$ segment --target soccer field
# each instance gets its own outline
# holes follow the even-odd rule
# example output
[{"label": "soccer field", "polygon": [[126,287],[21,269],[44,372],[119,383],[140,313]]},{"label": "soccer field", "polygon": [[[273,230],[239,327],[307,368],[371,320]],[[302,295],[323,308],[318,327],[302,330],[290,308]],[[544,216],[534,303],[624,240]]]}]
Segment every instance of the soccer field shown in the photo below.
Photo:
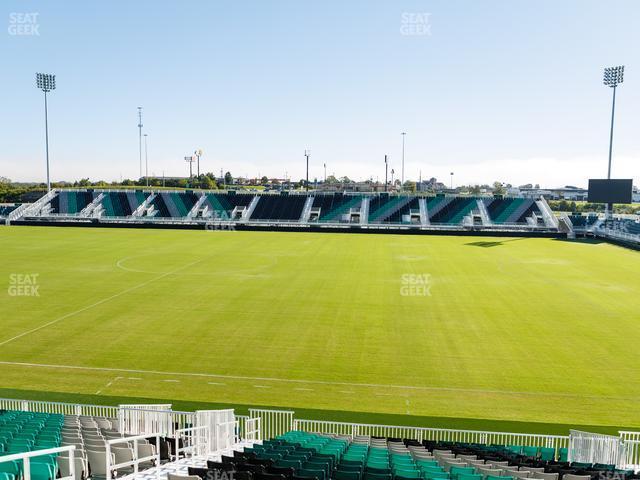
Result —
[{"label": "soccer field", "polygon": [[[249,405],[346,412],[342,419],[363,412],[407,416],[462,419],[457,425],[471,425],[473,419],[630,427],[640,427],[640,253],[604,243],[572,242],[548,239],[344,234],[24,227],[1,227],[0,232],[0,275],[5,287],[0,294],[0,395],[77,399],[109,402],[134,397],[189,402]],[[35,288],[19,288],[33,281]]]}]

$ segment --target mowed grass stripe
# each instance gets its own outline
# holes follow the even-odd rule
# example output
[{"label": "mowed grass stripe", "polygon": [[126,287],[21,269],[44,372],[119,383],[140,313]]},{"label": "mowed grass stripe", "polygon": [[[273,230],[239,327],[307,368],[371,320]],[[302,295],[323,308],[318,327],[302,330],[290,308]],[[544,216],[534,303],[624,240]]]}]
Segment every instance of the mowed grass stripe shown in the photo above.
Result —
[{"label": "mowed grass stripe", "polygon": [[[5,345],[0,352],[0,361],[183,373],[195,372],[253,378],[298,379],[329,383],[313,392],[295,390],[291,387],[249,388],[241,380],[220,388],[201,381],[113,383],[117,395],[407,414],[404,398],[383,396],[370,387],[364,396],[340,393],[351,389],[330,383],[423,386],[430,389],[410,394],[410,414],[594,424],[638,425],[639,356],[631,346],[640,339],[638,323],[640,258],[637,253],[605,244],[574,243],[543,239],[504,239],[379,235],[20,228],[1,229],[0,274],[40,272],[40,298],[0,296],[0,308],[9,313],[2,337],[6,339],[44,324],[54,310],[63,315],[105,298],[200,259],[205,260]],[[7,388],[94,393],[109,380],[90,389],[85,375],[47,371],[47,375],[25,367],[1,365]],[[400,288],[405,274],[430,274],[431,296],[402,296]]]}]

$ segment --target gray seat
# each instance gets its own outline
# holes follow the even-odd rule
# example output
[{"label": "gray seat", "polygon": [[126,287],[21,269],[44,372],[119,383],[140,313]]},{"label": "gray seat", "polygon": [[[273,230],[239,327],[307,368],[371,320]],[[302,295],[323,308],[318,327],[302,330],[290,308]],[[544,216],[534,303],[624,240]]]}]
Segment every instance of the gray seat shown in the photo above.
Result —
[{"label": "gray seat", "polygon": [[[74,464],[75,468],[74,477],[75,480],[82,480],[88,477],[88,469],[86,463],[84,459],[80,457],[74,457]],[[70,466],[70,460],[68,457],[64,457],[60,456],[57,459],[59,469],[62,477],[67,477],[71,475]]]},{"label": "gray seat", "polygon": [[513,476],[513,477],[521,480],[530,478],[533,472],[521,470],[520,471],[514,472],[510,472],[511,476]]},{"label": "gray seat", "polygon": [[465,461],[473,460],[477,460],[477,455],[459,455],[456,457]]},{"label": "gray seat", "polygon": [[529,467],[521,466],[520,469],[520,471],[527,471],[532,473],[544,473],[544,468],[542,467]]},{"label": "gray seat", "polygon": [[[138,445],[138,459],[143,458],[156,456],[156,451],[155,446],[147,443],[148,444],[142,444]],[[151,468],[156,465],[156,460],[147,460],[149,461],[140,462],[139,466],[139,470]]]},{"label": "gray seat", "polygon": [[553,473],[535,472],[532,477],[532,478],[542,480],[558,480],[559,476],[559,473]]},{"label": "gray seat", "polygon": [[590,480],[592,476],[588,475],[580,475],[570,474],[566,474],[562,476],[563,480]]},{"label": "gray seat", "polygon": [[[106,462],[106,451],[97,451],[87,450],[87,453],[89,468],[91,472],[91,478],[94,479],[96,478],[101,479],[106,478],[106,473],[107,469]],[[111,455],[111,464],[115,464],[115,458],[113,452]]]},{"label": "gray seat", "polygon": [[478,474],[485,476],[491,475],[492,476],[499,476],[500,474],[498,473],[500,470],[495,469],[490,466],[476,466],[476,470]]},{"label": "gray seat", "polygon": [[[131,462],[134,460],[134,453],[132,449],[127,447],[112,447],[111,450],[115,457],[115,463],[119,464]],[[132,473],[134,470],[134,466],[118,467],[117,470],[119,475]]]},{"label": "gray seat", "polygon": [[519,471],[517,466],[502,466],[501,469],[506,471],[507,472],[517,472]]}]

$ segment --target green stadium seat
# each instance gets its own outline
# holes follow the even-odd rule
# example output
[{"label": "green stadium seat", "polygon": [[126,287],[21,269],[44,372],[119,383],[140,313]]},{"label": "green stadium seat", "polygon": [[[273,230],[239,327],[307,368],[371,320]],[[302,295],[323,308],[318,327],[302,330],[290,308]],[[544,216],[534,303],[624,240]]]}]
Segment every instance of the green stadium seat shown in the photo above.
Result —
[{"label": "green stadium seat", "polygon": [[21,470],[19,462],[15,461],[8,462],[4,462],[0,463],[0,472],[12,474],[16,479],[19,477]]},{"label": "green stadium seat", "polygon": [[540,459],[544,461],[551,461],[555,459],[555,449],[553,448],[542,447],[541,449],[540,447]]},{"label": "green stadium seat", "polygon": [[460,467],[452,466],[449,471],[451,478],[456,479],[457,479],[459,475],[471,475],[475,474],[475,469],[471,467]]},{"label": "green stadium seat", "polygon": [[359,472],[336,470],[333,475],[332,478],[334,480],[360,480],[361,478],[361,473]]}]

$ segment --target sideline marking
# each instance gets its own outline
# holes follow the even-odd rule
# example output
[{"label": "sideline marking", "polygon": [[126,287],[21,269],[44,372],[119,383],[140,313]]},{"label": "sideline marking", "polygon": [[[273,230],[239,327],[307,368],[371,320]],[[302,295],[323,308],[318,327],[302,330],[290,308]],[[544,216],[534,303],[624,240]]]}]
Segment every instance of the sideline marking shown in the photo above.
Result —
[{"label": "sideline marking", "polygon": [[315,380],[289,379],[270,377],[258,377],[186,372],[169,372],[150,370],[117,368],[99,367],[91,367],[20,362],[0,361],[0,365],[17,366],[40,368],[62,369],[109,372],[122,372],[129,373],[208,378],[255,381],[265,381],[302,384],[310,384],[332,386],[342,386],[376,388],[389,388],[425,391],[448,391],[453,392],[488,393],[548,397],[563,397],[587,399],[628,400],[638,401],[636,397],[628,397],[593,395],[584,395],[561,392],[533,392],[467,388],[445,387],[414,386],[386,384],[362,383],[338,382]]}]

